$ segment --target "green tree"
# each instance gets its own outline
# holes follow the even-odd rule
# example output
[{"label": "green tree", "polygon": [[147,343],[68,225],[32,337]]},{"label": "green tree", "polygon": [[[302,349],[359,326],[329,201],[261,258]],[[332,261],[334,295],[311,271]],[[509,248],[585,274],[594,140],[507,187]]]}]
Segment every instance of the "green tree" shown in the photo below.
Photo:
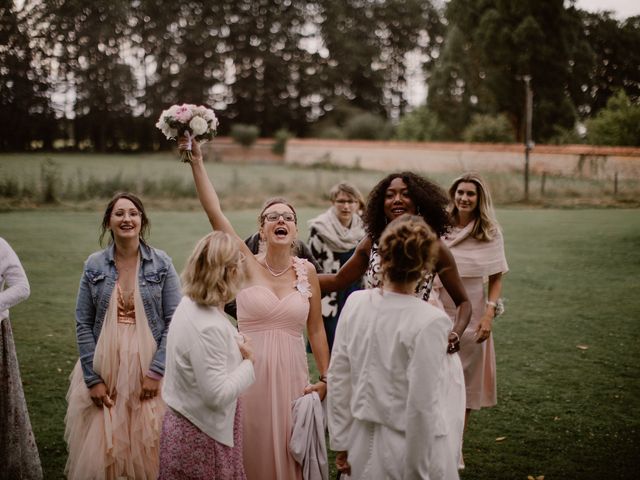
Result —
[{"label": "green tree", "polygon": [[77,144],[88,142],[92,149],[99,151],[125,148],[134,141],[132,125],[134,100],[136,82],[132,68],[128,63],[127,53],[130,46],[130,2],[126,0],[116,0],[109,2],[84,2],[80,0],[59,0],[40,3],[40,34],[45,35],[50,57],[56,60],[56,74],[59,86],[65,85],[74,97],[74,136]]},{"label": "green tree", "polygon": [[322,71],[324,82],[321,94],[323,98],[325,111],[330,111],[336,104],[346,100],[356,107],[374,114],[389,116],[402,115],[408,105],[404,92],[406,85],[406,54],[417,50],[429,56],[433,53],[442,30],[441,18],[430,1],[416,0],[319,0],[319,34],[326,57]]},{"label": "green tree", "polygon": [[32,48],[28,32],[30,31],[29,16],[26,10],[17,11],[12,0],[0,0],[0,150],[27,150],[32,148],[32,140],[41,141],[44,148],[50,149],[52,145],[52,136],[53,114],[48,99],[49,86],[42,73],[36,65],[34,59],[39,53]]},{"label": "green tree", "polygon": [[590,144],[603,145],[628,146],[640,146],[640,102],[631,100],[622,89],[620,90],[609,99],[605,108],[601,110],[595,117],[587,121],[587,139]]},{"label": "green tree", "polygon": [[258,125],[263,135],[270,136],[283,125],[290,125],[297,135],[304,132],[309,122],[312,109],[316,107],[312,97],[318,87],[320,56],[316,53],[310,53],[303,45],[309,35],[306,30],[308,25],[310,3],[306,1],[254,0],[230,0],[225,3],[224,25],[221,30],[222,36],[212,40],[219,43],[218,48],[224,51],[224,57],[231,66],[232,75],[227,75],[226,84],[229,88],[229,96],[224,115],[229,122],[240,122]]},{"label": "green tree", "polygon": [[[436,125],[440,128],[434,132],[437,140],[459,140],[464,129],[471,119],[471,117],[478,109],[481,82],[477,64],[474,64],[475,55],[471,44],[458,26],[452,24],[447,32],[446,39],[440,55],[435,63],[428,81],[429,93],[427,100],[428,111],[432,114],[428,120],[429,125]],[[482,97],[485,110],[490,110],[491,96],[486,94]],[[434,131],[432,126],[429,130]]]},{"label": "green tree", "polygon": [[583,116],[593,115],[606,106],[609,99],[615,92],[621,89],[633,100],[638,100],[640,96],[640,42],[640,16],[632,17],[620,22],[612,17],[609,12],[600,12],[596,13],[577,11],[582,30],[580,41],[583,46],[581,52],[589,52],[591,57],[590,68],[580,78],[578,86],[582,94],[576,103]]},{"label": "green tree", "polygon": [[183,103],[206,104],[215,108],[221,119],[221,129],[228,132],[228,122],[219,108],[231,102],[228,89],[224,83],[224,35],[229,30],[225,26],[225,2],[190,1],[186,2],[160,2],[156,0],[141,0],[132,5],[132,32],[131,39],[136,71],[142,74],[142,91],[138,98],[139,112],[141,116],[142,142],[147,149],[156,146],[168,147],[170,143],[153,127],[162,110],[173,104]]},{"label": "green tree", "polygon": [[[576,110],[568,92],[572,79],[573,49],[572,42],[575,37],[575,22],[561,0],[508,2],[501,0],[450,0],[446,10],[446,16],[450,31],[443,49],[443,56],[431,68],[428,104],[442,122],[449,125],[450,135],[460,137],[462,124],[474,113],[503,114],[507,116],[518,139],[522,139],[524,132],[524,75],[531,75],[534,95],[534,118],[533,133],[536,141],[543,141],[554,134],[555,126],[572,127],[576,118]],[[447,42],[452,43],[449,55]]]}]

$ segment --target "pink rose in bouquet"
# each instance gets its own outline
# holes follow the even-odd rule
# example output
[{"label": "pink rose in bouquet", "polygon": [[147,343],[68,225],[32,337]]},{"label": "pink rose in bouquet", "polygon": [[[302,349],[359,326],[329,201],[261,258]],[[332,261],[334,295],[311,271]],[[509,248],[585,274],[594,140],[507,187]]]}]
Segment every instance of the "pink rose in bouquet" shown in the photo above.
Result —
[{"label": "pink rose in bouquet", "polygon": [[194,140],[199,142],[210,140],[215,136],[218,124],[218,120],[213,110],[203,106],[199,106],[191,104],[184,104],[180,105],[174,105],[162,112],[158,121],[155,126],[160,129],[167,139],[174,140],[183,135],[189,139],[189,143],[186,149],[182,150],[180,159],[184,162],[190,162],[192,158],[191,147],[191,142]]}]

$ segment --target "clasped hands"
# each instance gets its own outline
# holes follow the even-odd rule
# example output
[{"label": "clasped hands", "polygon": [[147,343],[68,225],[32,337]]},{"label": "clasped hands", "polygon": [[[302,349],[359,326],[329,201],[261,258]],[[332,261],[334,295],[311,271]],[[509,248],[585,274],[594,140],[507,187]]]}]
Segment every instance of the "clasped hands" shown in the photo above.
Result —
[{"label": "clasped hands", "polygon": [[[111,396],[108,393],[106,385],[102,382],[91,387],[89,391],[90,397],[96,407],[101,408],[105,406],[110,409],[115,403],[115,395]],[[143,380],[140,396],[140,400],[143,401],[150,400],[156,397],[159,393],[160,385],[160,381],[149,377],[145,376]]]}]

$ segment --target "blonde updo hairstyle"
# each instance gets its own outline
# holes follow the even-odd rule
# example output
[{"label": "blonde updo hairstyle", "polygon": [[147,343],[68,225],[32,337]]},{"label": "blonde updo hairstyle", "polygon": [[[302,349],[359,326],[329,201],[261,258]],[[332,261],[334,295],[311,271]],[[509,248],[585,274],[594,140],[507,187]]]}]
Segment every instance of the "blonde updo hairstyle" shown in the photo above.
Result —
[{"label": "blonde updo hairstyle", "polygon": [[217,306],[226,304],[235,297],[246,276],[242,263],[244,257],[238,246],[237,242],[229,234],[219,231],[214,231],[201,239],[191,254],[181,275],[184,294],[198,304],[208,306]]},{"label": "blonde updo hairstyle", "polygon": [[380,237],[379,252],[383,277],[395,283],[417,282],[428,271],[432,271],[437,260],[438,244],[438,238],[421,216],[405,214],[397,218],[390,223]]}]

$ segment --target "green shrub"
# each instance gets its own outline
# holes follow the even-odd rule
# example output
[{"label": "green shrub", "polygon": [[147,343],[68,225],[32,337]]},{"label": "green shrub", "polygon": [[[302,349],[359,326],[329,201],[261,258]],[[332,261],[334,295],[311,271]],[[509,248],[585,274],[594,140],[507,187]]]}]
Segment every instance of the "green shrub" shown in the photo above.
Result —
[{"label": "green shrub", "polygon": [[382,117],[372,113],[366,112],[354,116],[347,120],[344,130],[347,139],[380,140],[384,140],[390,138],[392,133],[392,126]]},{"label": "green shrub", "polygon": [[463,137],[464,141],[469,142],[506,143],[510,143],[515,141],[513,129],[507,117],[502,113],[497,115],[474,115],[471,122],[466,128],[463,133]]},{"label": "green shrub", "polygon": [[436,115],[425,106],[421,106],[402,117],[396,129],[395,138],[406,141],[435,141],[448,140],[445,127],[438,119]]},{"label": "green shrub", "polygon": [[554,128],[555,133],[546,143],[558,145],[581,144],[585,143],[585,139],[583,135],[582,137],[576,128],[566,128],[556,125]]},{"label": "green shrub", "polygon": [[588,143],[595,145],[640,146],[640,103],[631,101],[624,91],[620,90],[608,100],[606,108],[602,109],[595,117],[587,121],[587,139]]},{"label": "green shrub", "polygon": [[285,128],[281,128],[275,132],[274,136],[275,142],[272,147],[272,152],[277,155],[284,155],[286,148],[286,142],[294,135],[290,131]]},{"label": "green shrub", "polygon": [[319,128],[315,128],[311,134],[316,138],[325,139],[346,139],[343,130],[339,127],[335,125],[328,125]]},{"label": "green shrub", "polygon": [[240,124],[235,124],[231,126],[230,135],[233,141],[246,148],[250,147],[255,143],[259,136],[260,131],[258,127],[254,125]]},{"label": "green shrub", "polygon": [[58,190],[60,183],[60,166],[53,160],[48,158],[41,163],[41,201],[44,203],[56,203],[58,200]]}]

